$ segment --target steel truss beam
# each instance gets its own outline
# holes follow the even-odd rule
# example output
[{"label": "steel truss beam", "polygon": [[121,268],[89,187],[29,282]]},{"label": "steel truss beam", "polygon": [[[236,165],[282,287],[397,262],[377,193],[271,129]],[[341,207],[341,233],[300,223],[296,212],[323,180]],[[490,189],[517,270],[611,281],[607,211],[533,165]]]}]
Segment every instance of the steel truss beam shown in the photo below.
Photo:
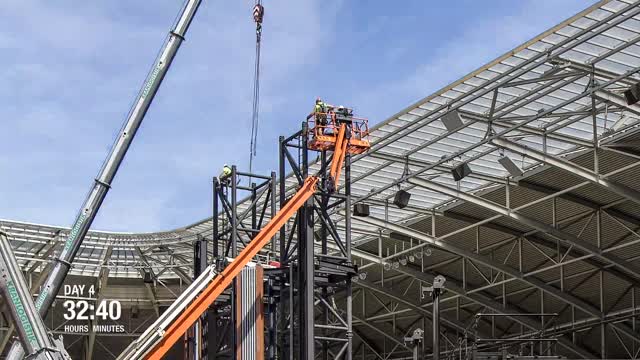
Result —
[{"label": "steel truss beam", "polygon": [[573,234],[567,233],[542,222],[524,215],[517,211],[476,196],[427,180],[419,178],[412,178],[408,181],[415,185],[451,196],[465,201],[510,218],[554,237],[559,240],[564,242],[589,254],[593,254],[598,258],[612,264],[628,274],[640,279],[640,268],[612,254],[607,253],[603,253],[601,249],[582,240]]},{"label": "steel truss beam", "polygon": [[388,339],[398,346],[405,348],[406,350],[411,351],[411,350],[412,349],[405,345],[403,341],[396,338],[386,333],[386,332],[362,319],[354,315],[353,314],[353,319],[359,321],[359,323],[365,326],[376,333],[381,335],[387,339]]},{"label": "steel truss beam", "polygon": [[[637,4],[631,4],[610,15],[598,22],[578,31],[574,34],[548,48],[545,52],[541,52],[506,72],[492,78],[484,84],[480,85],[481,91],[466,95],[456,100],[455,104],[448,103],[430,111],[408,124],[396,130],[387,136],[385,140],[374,146],[370,150],[374,151],[395,141],[410,133],[416,131],[427,124],[422,121],[441,111],[453,111],[479,98],[488,94],[512,80],[516,79],[528,71],[541,65],[542,58],[557,58],[574,47],[591,39],[640,13]],[[450,85],[451,88],[476,75],[475,71],[463,79]],[[597,6],[584,10],[583,14],[587,14],[602,4],[596,4]],[[430,100],[424,99],[420,103]],[[565,46],[571,43],[572,47]],[[524,43],[523,48],[529,45]],[[361,157],[355,157],[354,161]],[[614,49],[611,53],[618,51]]]},{"label": "steel truss beam", "polygon": [[[406,306],[412,310],[420,313],[428,318],[432,318],[432,312],[423,307],[422,304],[412,301],[406,297],[400,296],[388,289],[370,282],[361,280],[356,283],[356,286],[376,292]],[[442,321],[446,327],[455,332],[457,331],[463,333],[467,331],[466,325],[456,320],[445,318],[443,318]],[[360,252],[353,252],[352,255],[359,257]]]},{"label": "steel truss beam", "polygon": [[[568,294],[533,277],[525,277],[523,273],[510,267],[496,262],[487,256],[457,247],[447,242],[444,242],[419,231],[371,217],[359,218],[357,219],[372,225],[408,236],[424,243],[413,248],[420,247],[427,244],[445,251],[468,259],[498,271],[529,284],[529,285],[546,292],[566,303],[573,305],[582,310],[594,316],[602,317],[601,312],[591,305],[572,295]],[[412,249],[407,249],[406,252]]]},{"label": "steel truss beam", "polygon": [[640,105],[636,104],[628,105],[625,99],[615,94],[605,90],[598,90],[593,93],[593,96],[598,99],[621,107],[626,109],[636,115],[640,115]]},{"label": "steel truss beam", "polygon": [[[603,318],[604,314],[593,306],[578,298],[571,294],[562,291],[532,276],[526,276],[521,272],[508,266],[498,263],[486,256],[460,248],[416,230],[372,217],[363,217],[356,220],[385,229],[402,234],[424,243],[397,253],[393,256],[409,252],[426,245],[430,245],[456,255],[466,258],[503,273],[528,284],[531,286],[551,295],[560,300],[598,318]],[[637,333],[623,324],[617,324],[614,326],[620,326],[620,330],[632,338],[636,341],[640,341]],[[370,255],[376,263],[383,260]],[[360,257],[360,252],[353,254]]]},{"label": "steel truss beam", "polygon": [[[521,313],[521,315],[511,315],[507,317],[533,330],[539,330],[543,329],[543,324],[527,314],[522,314],[520,310],[508,304],[504,306],[488,297],[477,293],[469,293],[449,278],[446,285],[446,289],[466,299],[483,306],[497,313],[503,313],[516,314]],[[416,270],[408,266],[405,266],[395,270],[413,278],[432,284],[435,275]],[[559,343],[568,350],[584,358],[594,358],[594,355],[574,344],[569,340],[565,338],[560,338]]]},{"label": "steel truss beam", "polygon": [[605,178],[599,174],[591,171],[567,160],[559,157],[526,147],[504,138],[496,138],[492,141],[495,145],[555,167],[568,172],[583,179],[587,180],[608,190],[618,195],[634,202],[640,205],[640,192],[636,190]]}]

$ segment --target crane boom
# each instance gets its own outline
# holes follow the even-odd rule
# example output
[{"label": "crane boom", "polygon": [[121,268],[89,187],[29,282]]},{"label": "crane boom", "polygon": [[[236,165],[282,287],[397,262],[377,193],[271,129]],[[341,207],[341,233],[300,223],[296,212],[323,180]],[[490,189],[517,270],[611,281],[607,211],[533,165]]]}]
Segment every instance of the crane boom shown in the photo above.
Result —
[{"label": "crane boom", "polygon": [[[118,169],[158,90],[179,48],[202,0],[187,0],[156,61],[136,99],[124,125],[119,135],[75,220],[73,225],[58,257],[53,260],[54,264],[52,270],[48,275],[35,302],[35,306],[44,319],[55,298],[88,231],[109,189]],[[7,359],[12,360],[19,360],[24,358],[24,351],[19,342],[14,342],[8,354]]]},{"label": "crane boom", "polygon": [[9,316],[13,321],[22,345],[33,360],[70,360],[60,340],[51,338],[43,321],[35,307],[28,287],[12,249],[11,245],[5,233],[0,231],[0,296],[5,299]]},{"label": "crane boom", "polygon": [[308,177],[297,192],[265,226],[225,269],[217,275],[213,274],[213,266],[209,267],[174,303],[149,329],[120,355],[116,360],[132,360],[136,359],[160,360],[193,324],[204,313],[240,272],[258,253],[271,239],[278,231],[315,192],[318,181],[318,177]]}]

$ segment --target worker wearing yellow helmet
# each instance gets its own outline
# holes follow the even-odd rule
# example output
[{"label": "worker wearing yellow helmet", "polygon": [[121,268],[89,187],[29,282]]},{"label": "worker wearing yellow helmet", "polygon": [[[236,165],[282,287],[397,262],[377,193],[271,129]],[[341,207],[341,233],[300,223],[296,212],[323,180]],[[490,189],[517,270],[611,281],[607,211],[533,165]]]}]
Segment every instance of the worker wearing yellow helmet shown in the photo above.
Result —
[{"label": "worker wearing yellow helmet", "polygon": [[220,173],[219,177],[220,181],[224,182],[228,180],[232,173],[232,169],[225,163],[223,166],[222,172]]},{"label": "worker wearing yellow helmet", "polygon": [[[316,131],[318,135],[323,133],[323,129],[327,124],[327,113],[326,115],[327,109],[326,105],[319,96],[317,98],[315,104],[314,110],[316,122],[317,122],[316,127]],[[323,128],[318,128],[319,125]]]}]

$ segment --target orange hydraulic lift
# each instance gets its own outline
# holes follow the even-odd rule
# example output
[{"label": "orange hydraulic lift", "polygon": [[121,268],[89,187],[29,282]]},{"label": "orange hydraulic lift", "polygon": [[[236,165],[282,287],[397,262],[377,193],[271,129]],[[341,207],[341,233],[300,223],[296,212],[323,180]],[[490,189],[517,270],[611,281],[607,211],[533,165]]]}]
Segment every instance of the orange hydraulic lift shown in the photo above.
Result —
[{"label": "orange hydraulic lift", "polygon": [[[210,266],[176,301],[140,338],[133,343],[119,356],[117,360],[130,360],[135,359],[160,360],[226,289],[240,272],[272,238],[278,231],[315,193],[320,178],[309,175],[296,193],[265,226],[229,264],[222,272],[216,274]],[[335,112],[328,112],[331,122],[321,125],[314,121],[319,114],[313,114],[309,119],[309,148],[314,150],[333,149],[334,154],[330,174],[336,186],[347,151],[354,154],[365,152],[369,148],[367,120],[349,117],[347,121],[338,119]]]},{"label": "orange hydraulic lift", "polygon": [[310,114],[308,118],[309,140],[308,145],[309,149],[318,151],[329,150],[333,150],[333,159],[330,170],[330,176],[334,183],[334,187],[336,190],[340,178],[340,174],[344,163],[346,153],[355,154],[365,153],[371,147],[368,138],[369,132],[367,119],[359,118],[348,115],[350,110],[339,109],[329,106],[327,112]]},{"label": "orange hydraulic lift", "polygon": [[144,358],[150,360],[154,359],[160,360],[170,349],[193,324],[211,305],[220,294],[228,287],[244,266],[246,266],[271,239],[277,232],[315,192],[318,179],[314,177],[308,177],[302,187],[273,218],[268,222],[264,228],[239,254],[222,272],[217,275],[211,283],[182,313],[165,332],[162,339]]}]

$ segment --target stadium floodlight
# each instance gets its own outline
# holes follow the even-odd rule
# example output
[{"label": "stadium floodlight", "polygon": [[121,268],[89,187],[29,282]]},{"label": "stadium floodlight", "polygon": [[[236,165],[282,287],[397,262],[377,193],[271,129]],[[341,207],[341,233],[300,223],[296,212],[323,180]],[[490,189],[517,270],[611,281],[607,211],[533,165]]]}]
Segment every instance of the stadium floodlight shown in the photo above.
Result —
[{"label": "stadium floodlight", "polygon": [[448,132],[451,132],[456,130],[462,127],[463,126],[463,122],[457,110],[447,112],[445,115],[442,116],[441,120]]},{"label": "stadium floodlight", "polygon": [[361,280],[365,280],[367,277],[367,272],[360,272],[358,275],[358,276]]},{"label": "stadium floodlight", "polygon": [[503,155],[498,159],[498,161],[502,166],[504,169],[508,171],[510,175],[514,177],[521,176],[523,175],[523,171],[507,156]]},{"label": "stadium floodlight", "polygon": [[468,164],[466,162],[460,164],[451,170],[452,175],[455,181],[459,181],[461,180],[472,173],[472,171]]},{"label": "stadium floodlight", "polygon": [[640,99],[640,83],[636,83],[624,92],[624,95],[628,105],[632,105],[637,103]]},{"label": "stadium floodlight", "polygon": [[399,261],[402,266],[406,266],[408,264],[408,260],[407,257],[404,256],[400,258]]}]

